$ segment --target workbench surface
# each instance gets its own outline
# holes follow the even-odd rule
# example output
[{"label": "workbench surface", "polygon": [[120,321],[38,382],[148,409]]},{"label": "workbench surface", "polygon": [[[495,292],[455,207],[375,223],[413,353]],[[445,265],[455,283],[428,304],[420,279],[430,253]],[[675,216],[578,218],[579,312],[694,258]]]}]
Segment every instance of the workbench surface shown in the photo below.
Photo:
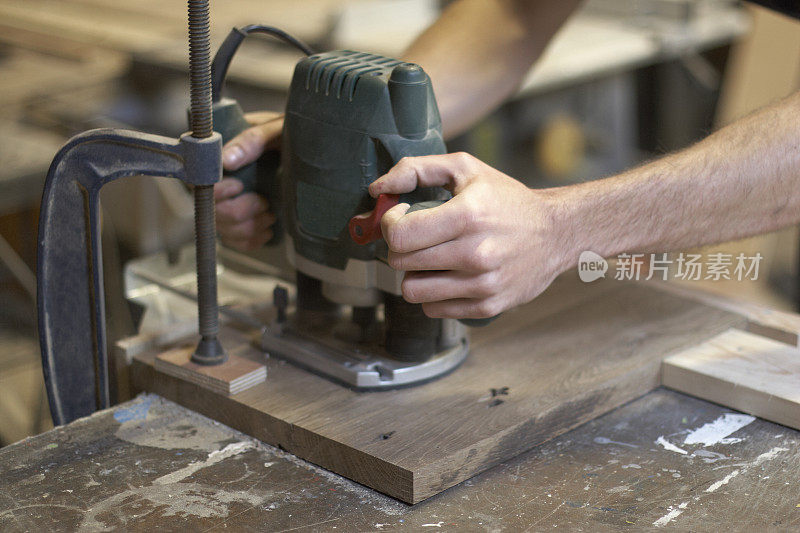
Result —
[{"label": "workbench surface", "polygon": [[147,395],[0,450],[0,531],[100,529],[324,531],[429,530],[487,531],[634,529],[655,529],[662,525],[685,530],[788,530],[800,527],[800,432],[744,415],[731,415],[729,409],[661,389],[412,507],[318,468],[159,397]]}]

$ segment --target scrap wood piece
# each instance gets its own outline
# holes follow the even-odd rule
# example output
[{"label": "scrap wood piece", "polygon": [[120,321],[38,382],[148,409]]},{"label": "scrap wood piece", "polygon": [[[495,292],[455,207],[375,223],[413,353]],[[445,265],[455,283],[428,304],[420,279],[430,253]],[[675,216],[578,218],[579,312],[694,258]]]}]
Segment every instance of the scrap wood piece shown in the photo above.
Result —
[{"label": "scrap wood piece", "polygon": [[730,329],[707,341],[664,359],[662,367],[662,382],[664,386],[800,430],[800,349],[750,332]]},{"label": "scrap wood piece", "polygon": [[205,388],[224,395],[234,395],[266,380],[267,371],[266,366],[235,354],[229,353],[229,358],[225,363],[214,366],[199,365],[191,361],[194,346],[177,348],[157,355],[154,362],[154,367],[159,371],[171,376],[189,381]]}]

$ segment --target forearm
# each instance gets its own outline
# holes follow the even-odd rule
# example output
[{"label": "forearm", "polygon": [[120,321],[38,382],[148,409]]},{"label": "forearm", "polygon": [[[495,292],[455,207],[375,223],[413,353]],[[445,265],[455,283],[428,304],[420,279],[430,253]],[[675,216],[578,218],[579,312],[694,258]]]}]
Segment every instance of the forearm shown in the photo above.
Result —
[{"label": "forearm", "polygon": [[578,4],[580,0],[459,0],[448,7],[439,19],[414,42],[403,56],[406,60],[420,64],[431,77],[442,119],[445,137],[451,137],[465,130],[497,106],[517,89],[531,66],[540,55],[551,38]]},{"label": "forearm", "polygon": [[554,223],[561,226],[565,269],[574,266],[581,251],[590,250],[608,257],[624,252],[665,252],[732,240],[774,230],[800,222],[800,92],[776,104],[763,109],[719,131],[694,146],[611,178],[553,190],[546,193],[555,205]]}]

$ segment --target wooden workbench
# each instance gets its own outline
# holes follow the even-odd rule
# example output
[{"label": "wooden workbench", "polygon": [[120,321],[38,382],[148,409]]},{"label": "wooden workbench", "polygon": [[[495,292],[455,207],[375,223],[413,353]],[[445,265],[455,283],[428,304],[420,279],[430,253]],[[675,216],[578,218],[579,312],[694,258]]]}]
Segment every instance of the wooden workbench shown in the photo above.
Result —
[{"label": "wooden workbench", "polygon": [[[732,411],[713,404],[661,389],[414,506],[408,506],[271,447],[151,394],[0,450],[0,531],[100,529],[155,530],[369,531],[384,530],[478,531],[656,529],[661,525],[681,530],[792,530],[800,526],[800,433],[757,418],[715,445],[682,444],[688,433]],[[664,441],[681,448],[686,454],[664,448]]]}]

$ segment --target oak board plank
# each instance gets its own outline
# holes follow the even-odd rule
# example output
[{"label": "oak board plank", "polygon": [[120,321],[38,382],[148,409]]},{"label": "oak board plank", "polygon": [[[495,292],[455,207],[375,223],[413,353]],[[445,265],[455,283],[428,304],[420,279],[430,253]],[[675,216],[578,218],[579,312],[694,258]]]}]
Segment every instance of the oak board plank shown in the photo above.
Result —
[{"label": "oak board plank", "polygon": [[[135,386],[164,396],[326,468],[409,503],[417,503],[472,476],[644,394],[659,385],[662,357],[703,341],[731,327],[743,326],[747,320],[738,315],[638,284],[603,281],[588,286],[569,278],[560,280],[540,298],[508,313],[486,328],[473,331],[472,352],[463,365],[453,373],[426,385],[393,391],[358,393],[278,360],[268,359],[268,381],[227,399],[152,370],[153,353],[136,356],[133,374]],[[243,333],[224,328],[222,341],[227,344],[250,342]],[[256,349],[240,352],[247,357],[263,357]],[[508,387],[507,394],[491,393]]]}]

